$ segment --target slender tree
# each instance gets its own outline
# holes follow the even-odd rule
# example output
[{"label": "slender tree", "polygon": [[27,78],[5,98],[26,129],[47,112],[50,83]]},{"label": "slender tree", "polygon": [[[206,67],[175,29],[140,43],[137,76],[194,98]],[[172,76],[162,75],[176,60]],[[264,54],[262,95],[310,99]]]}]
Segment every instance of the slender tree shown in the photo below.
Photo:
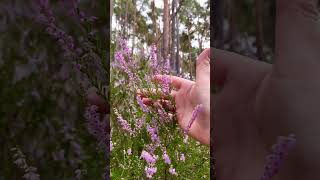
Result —
[{"label": "slender tree", "polygon": [[169,47],[169,5],[168,0],[164,0],[164,4],[163,17],[163,41],[162,54],[163,58],[167,58],[168,57]]},{"label": "slender tree", "polygon": [[176,19],[177,19],[175,14],[176,8],[176,0],[172,0],[172,13],[171,17],[172,21],[171,36],[172,40],[170,41],[172,41],[171,48],[171,56],[170,65],[172,69],[172,70],[176,70],[175,66],[176,64],[176,58],[175,54],[176,50],[175,51],[176,47],[176,41],[177,37],[176,30]]},{"label": "slender tree", "polygon": [[[176,32],[175,31],[176,37],[176,52],[175,56],[176,54],[175,63],[176,73],[179,74],[180,74],[180,62],[179,47],[180,40],[179,39],[179,20],[177,12],[175,15],[176,16],[175,18],[176,24],[175,28]],[[174,7],[177,7],[177,5],[178,3],[179,5],[179,0],[176,0],[176,4],[177,2],[176,6]],[[179,10],[176,8],[176,12],[177,11]]]},{"label": "slender tree", "polygon": [[256,24],[256,37],[257,55],[258,59],[263,60],[264,60],[263,49],[264,42],[263,27],[263,1],[259,0],[255,0],[255,6]]},{"label": "slender tree", "polygon": [[223,36],[223,0],[215,0],[210,2],[211,9],[210,12],[210,19],[211,25],[210,23],[211,31],[209,32],[213,32],[213,34],[211,40],[211,44],[218,48],[222,48],[223,46],[224,37]]},{"label": "slender tree", "polygon": [[126,39],[128,36],[128,32],[129,34],[128,29],[128,16],[129,4],[129,0],[126,0],[125,11],[125,17],[124,24],[123,28],[124,26],[125,35]]},{"label": "slender tree", "polygon": [[135,42],[136,36],[135,37],[136,25],[136,0],[132,0],[133,8],[133,26],[132,24],[133,28],[132,26],[133,30],[132,28],[133,39],[132,50],[132,54],[133,54],[135,46]]},{"label": "slender tree", "polygon": [[155,6],[155,0],[152,0],[151,4],[152,14],[152,21],[153,35],[155,37],[154,41],[157,37],[157,23],[156,19]]},{"label": "slender tree", "polygon": [[112,20],[114,9],[114,0],[110,0],[110,27],[112,27]]}]

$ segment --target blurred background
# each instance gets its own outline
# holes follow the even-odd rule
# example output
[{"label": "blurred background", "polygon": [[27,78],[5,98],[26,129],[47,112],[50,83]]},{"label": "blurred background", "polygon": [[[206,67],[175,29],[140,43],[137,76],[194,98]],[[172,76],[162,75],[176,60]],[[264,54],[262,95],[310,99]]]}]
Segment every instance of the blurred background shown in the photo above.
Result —
[{"label": "blurred background", "polygon": [[212,8],[212,21],[211,28],[213,32],[212,37],[212,43],[214,47],[235,52],[263,61],[273,63],[275,20],[275,1],[251,0],[240,0],[236,1],[230,0],[214,0]]},{"label": "blurred background", "polygon": [[[107,47],[109,28],[108,16],[109,12],[109,6],[106,1],[98,0],[91,1],[87,0],[72,0],[68,1],[60,0],[47,1],[43,0],[37,1],[1,0],[0,5],[0,145],[0,180],[31,179],[101,179],[105,176],[107,163],[105,156],[105,149],[99,147],[95,138],[88,132],[87,123],[84,117],[86,103],[85,92],[90,87],[108,83],[108,71],[109,67]],[[89,81],[84,72],[87,68],[87,64],[95,64],[98,61],[103,73],[93,73],[98,76],[95,85]]]}]

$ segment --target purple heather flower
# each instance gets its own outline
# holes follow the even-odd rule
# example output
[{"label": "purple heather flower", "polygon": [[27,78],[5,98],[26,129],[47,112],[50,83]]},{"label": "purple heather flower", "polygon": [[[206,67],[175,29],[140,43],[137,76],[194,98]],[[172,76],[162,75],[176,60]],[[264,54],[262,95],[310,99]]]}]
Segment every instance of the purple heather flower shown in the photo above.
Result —
[{"label": "purple heather flower", "polygon": [[120,39],[119,43],[121,48],[122,48],[122,49],[125,55],[126,54],[129,58],[130,56],[130,50],[127,44],[127,41],[124,39]]},{"label": "purple heather flower", "polygon": [[155,44],[154,44],[152,45],[151,46],[150,54],[151,60],[151,68],[153,69],[154,73],[154,74],[158,74],[158,68],[157,53],[157,49]]},{"label": "purple heather flower", "polygon": [[188,124],[188,126],[184,129],[184,133],[186,136],[188,132],[196,118],[199,112],[202,110],[203,106],[202,104],[198,104],[195,108],[192,113],[192,116]]},{"label": "purple heather flower", "polygon": [[83,173],[81,169],[76,169],[74,173],[75,173],[75,180],[81,180],[81,178],[83,175]]},{"label": "purple heather flower", "polygon": [[161,79],[162,92],[165,92],[163,93],[168,94],[170,91],[170,85],[171,81],[169,76],[162,76]]},{"label": "purple heather flower", "polygon": [[164,151],[163,154],[163,158],[166,164],[171,164],[171,161],[166,151]]},{"label": "purple heather flower", "polygon": [[145,123],[145,116],[144,116],[140,118],[139,118],[135,125],[135,131],[137,131],[141,129]]},{"label": "purple heather flower", "polygon": [[117,60],[117,62],[118,62],[120,66],[119,67],[123,70],[127,68],[126,65],[125,58],[124,60],[124,56],[120,51],[116,51],[118,52],[115,52],[115,60]]},{"label": "purple heather flower", "polygon": [[118,122],[123,130],[127,132],[131,135],[133,134],[133,132],[130,126],[126,120],[124,119],[123,118],[116,109],[114,109],[115,113],[117,116]]},{"label": "purple heather flower", "polygon": [[127,151],[127,154],[130,155],[132,154],[132,151],[130,147]]},{"label": "purple heather flower", "polygon": [[169,173],[173,175],[177,175],[175,168],[170,167],[169,169]]},{"label": "purple heather flower", "polygon": [[168,58],[164,60],[165,62],[164,61],[163,73],[165,74],[169,74],[170,70],[170,63],[169,58]]},{"label": "purple heather flower", "polygon": [[61,47],[63,51],[64,56],[70,58],[75,58],[76,56],[75,52],[74,51],[74,45],[75,47],[74,41],[72,37],[67,35],[63,30],[59,29],[55,23],[55,19],[53,15],[52,11],[49,7],[49,4],[47,0],[40,0],[39,4],[40,10],[40,14],[38,18],[39,22],[46,27],[46,32],[56,40]]},{"label": "purple heather flower", "polygon": [[186,155],[182,154],[180,156],[180,161],[184,161],[183,162],[185,161],[185,156]]},{"label": "purple heather flower", "polygon": [[162,123],[165,122],[166,116],[165,117],[165,112],[163,108],[159,108],[158,111],[158,115],[159,113],[160,120]]},{"label": "purple heather flower", "polygon": [[143,112],[147,113],[149,111],[148,107],[144,104],[140,96],[137,96],[136,98],[138,103],[141,108]]},{"label": "purple heather flower", "polygon": [[116,59],[118,63],[118,67],[123,71],[128,74],[130,80],[133,81],[136,79],[134,75],[130,69],[129,68],[128,64],[125,60],[124,54],[122,52],[118,51],[115,54],[115,61]]},{"label": "purple heather flower", "polygon": [[26,168],[25,171],[26,172],[23,176],[24,179],[29,180],[40,180],[40,177],[38,173],[37,175],[37,168],[31,166],[31,167]]},{"label": "purple heather flower", "polygon": [[155,127],[151,127],[148,123],[147,128],[147,130],[150,136],[152,141],[156,146],[160,144],[160,140],[157,134],[157,128]]},{"label": "purple heather flower", "polygon": [[156,158],[146,151],[144,149],[141,154],[141,156],[144,160],[145,159],[146,162],[151,165],[155,164],[156,160]]},{"label": "purple heather flower", "polygon": [[84,115],[87,122],[87,128],[90,134],[91,134],[97,139],[100,144],[104,144],[106,135],[107,135],[106,128],[106,123],[104,123],[100,121],[100,115],[98,112],[98,106],[94,105],[90,105],[92,106],[88,106],[85,111],[85,115]]},{"label": "purple heather flower", "polygon": [[150,144],[146,145],[146,147],[147,151],[151,153],[152,154],[153,154],[156,148],[157,147],[153,144]]},{"label": "purple heather flower", "polygon": [[32,166],[29,166],[26,161],[25,155],[22,153],[20,149],[16,148],[11,148],[11,152],[12,150],[14,153],[13,157],[15,161],[14,162],[18,167],[19,168],[24,170],[25,172],[25,174],[23,176],[24,179],[29,180],[39,180],[39,174],[37,172],[37,168]]},{"label": "purple heather flower", "polygon": [[146,176],[149,178],[152,178],[155,173],[157,172],[157,168],[155,167],[145,167]]},{"label": "purple heather flower", "polygon": [[81,64],[76,63],[75,66],[75,67],[79,72],[81,69]]},{"label": "purple heather flower", "polygon": [[272,151],[266,158],[266,164],[265,164],[263,176],[259,179],[261,180],[271,180],[271,178],[277,174],[281,165],[283,161],[285,156],[288,155],[288,154],[295,144],[296,142],[295,136],[293,135],[288,136],[290,137],[279,137],[277,142],[276,144],[272,146]]}]

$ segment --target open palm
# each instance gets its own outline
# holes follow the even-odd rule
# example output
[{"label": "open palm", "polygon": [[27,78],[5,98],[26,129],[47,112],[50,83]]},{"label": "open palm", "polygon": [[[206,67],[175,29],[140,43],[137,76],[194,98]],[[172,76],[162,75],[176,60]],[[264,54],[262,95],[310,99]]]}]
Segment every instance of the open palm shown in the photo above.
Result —
[{"label": "open palm", "polygon": [[196,74],[196,82],[173,76],[171,76],[171,84],[175,89],[172,93],[175,100],[176,106],[176,114],[180,125],[183,129],[187,127],[192,116],[193,111],[197,105],[202,104],[202,108],[199,112],[194,122],[189,130],[189,134],[194,138],[200,142],[204,144],[210,144],[210,98],[208,98],[210,95],[210,49],[207,49],[200,55],[197,61]]}]

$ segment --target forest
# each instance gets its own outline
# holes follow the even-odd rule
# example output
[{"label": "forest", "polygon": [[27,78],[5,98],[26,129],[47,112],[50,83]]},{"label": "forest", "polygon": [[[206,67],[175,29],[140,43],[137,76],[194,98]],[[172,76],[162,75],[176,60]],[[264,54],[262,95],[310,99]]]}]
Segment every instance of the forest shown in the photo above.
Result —
[{"label": "forest", "polygon": [[249,0],[231,1],[215,0],[212,4],[211,16],[212,20],[211,26],[212,34],[212,46],[221,49],[229,50],[235,52],[263,61],[272,63],[275,39],[275,1]]}]

